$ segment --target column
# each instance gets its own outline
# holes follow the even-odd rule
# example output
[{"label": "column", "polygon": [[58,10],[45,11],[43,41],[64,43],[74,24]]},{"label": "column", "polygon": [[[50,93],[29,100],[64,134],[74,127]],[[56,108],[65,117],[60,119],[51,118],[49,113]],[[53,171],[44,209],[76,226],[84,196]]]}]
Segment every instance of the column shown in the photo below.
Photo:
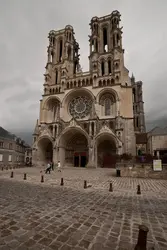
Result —
[{"label": "column", "polygon": [[93,149],[95,149],[94,145],[94,141],[92,139],[89,146],[89,152],[88,153],[89,157],[87,167],[95,167],[95,156],[94,158],[95,154],[95,150]]},{"label": "column", "polygon": [[51,48],[49,46],[48,51],[48,63],[52,62],[51,61]]},{"label": "column", "polygon": [[63,147],[59,147],[58,155],[58,159],[60,162],[61,167],[64,167],[65,161],[65,148]]},{"label": "column", "polygon": [[54,147],[56,148],[53,148],[53,163],[56,164],[58,163],[58,147]]},{"label": "column", "polygon": [[90,137],[92,133],[91,125],[91,122],[89,122],[89,133]]},{"label": "column", "polygon": [[40,122],[43,121],[43,113],[42,104],[42,100],[40,100],[40,107],[39,116],[39,120]]},{"label": "column", "polygon": [[55,125],[53,125],[52,130],[52,135],[54,139],[55,137]]},{"label": "column", "polygon": [[116,116],[119,116],[120,114],[120,101],[118,99],[116,102]]}]

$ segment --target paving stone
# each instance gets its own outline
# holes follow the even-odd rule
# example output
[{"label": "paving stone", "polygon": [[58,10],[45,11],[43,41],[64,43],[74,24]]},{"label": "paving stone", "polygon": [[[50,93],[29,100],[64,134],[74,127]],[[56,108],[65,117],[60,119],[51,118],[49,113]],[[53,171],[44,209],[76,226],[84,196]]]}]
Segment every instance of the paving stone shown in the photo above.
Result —
[{"label": "paving stone", "polygon": [[[54,172],[49,175],[45,176],[45,182],[41,185],[39,169],[26,169],[28,181],[22,181],[23,174],[21,169],[15,170],[14,180],[9,178],[9,172],[5,171],[0,174],[0,250],[39,250],[37,249],[52,250],[68,249],[77,250],[102,250],[134,249],[138,236],[138,227],[141,223],[147,225],[149,229],[148,238],[148,250],[153,246],[156,250],[163,249],[167,249],[167,213],[166,209],[167,199],[167,181],[125,178],[117,178],[112,176],[112,170],[107,169],[97,170],[84,170],[64,169],[62,173]],[[86,179],[93,185],[88,190],[83,190],[83,180]],[[142,193],[139,197],[136,193],[136,188],[139,183],[142,188]],[[112,181],[114,190],[111,194],[108,190],[108,186],[110,181]],[[65,186],[61,187],[59,182],[62,175],[65,181]]]}]

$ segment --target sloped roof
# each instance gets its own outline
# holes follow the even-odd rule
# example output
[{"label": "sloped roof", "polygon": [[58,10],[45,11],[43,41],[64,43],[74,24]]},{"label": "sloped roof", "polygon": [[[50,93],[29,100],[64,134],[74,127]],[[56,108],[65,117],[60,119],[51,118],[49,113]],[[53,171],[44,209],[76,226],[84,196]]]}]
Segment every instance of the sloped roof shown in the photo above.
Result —
[{"label": "sloped roof", "polygon": [[25,143],[25,141],[18,137],[14,134],[11,133],[0,126],[0,138],[14,140],[17,142],[15,143],[22,143],[20,144],[27,146],[25,147],[29,147],[29,145]]},{"label": "sloped roof", "polygon": [[148,132],[150,136],[151,134],[152,136],[155,135],[167,135],[167,127],[163,128],[159,127],[156,127],[154,128],[150,131]]},{"label": "sloped roof", "polygon": [[6,130],[4,128],[0,127],[0,136],[1,138],[10,139],[14,139],[15,136]]}]

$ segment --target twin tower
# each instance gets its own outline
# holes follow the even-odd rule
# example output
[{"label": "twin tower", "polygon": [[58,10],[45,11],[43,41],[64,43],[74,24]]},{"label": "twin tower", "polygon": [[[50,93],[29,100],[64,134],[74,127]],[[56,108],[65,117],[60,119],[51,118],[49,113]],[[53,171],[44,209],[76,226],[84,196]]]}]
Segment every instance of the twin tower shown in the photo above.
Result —
[{"label": "twin tower", "polygon": [[144,106],[142,92],[142,81],[136,82],[134,76],[129,77],[129,72],[124,63],[124,50],[122,46],[122,27],[120,27],[121,16],[118,11],[114,11],[110,14],[103,17],[93,17],[90,22],[91,34],[89,37],[89,45],[90,49],[89,58],[89,72],[83,72],[79,62],[79,45],[76,40],[74,30],[72,26],[68,25],[64,29],[56,31],[53,30],[49,32],[49,45],[47,51],[48,55],[46,67],[43,97],[40,106],[40,116],[37,122],[34,134],[34,142],[33,147],[34,161],[45,162],[51,159],[56,163],[59,159],[62,165],[86,166],[92,166],[99,167],[113,165],[117,154],[130,153],[136,155],[135,133],[145,132],[145,127]]}]

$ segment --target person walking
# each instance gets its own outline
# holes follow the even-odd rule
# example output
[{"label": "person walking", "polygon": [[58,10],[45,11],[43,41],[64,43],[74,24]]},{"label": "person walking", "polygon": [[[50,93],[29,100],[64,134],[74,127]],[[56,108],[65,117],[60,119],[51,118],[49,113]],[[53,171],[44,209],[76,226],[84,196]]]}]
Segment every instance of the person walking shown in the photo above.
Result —
[{"label": "person walking", "polygon": [[58,161],[58,172],[61,172],[61,168],[60,161]]},{"label": "person walking", "polygon": [[48,162],[47,167],[45,171],[46,175],[49,171],[49,175],[51,170],[51,166],[50,162]]}]

